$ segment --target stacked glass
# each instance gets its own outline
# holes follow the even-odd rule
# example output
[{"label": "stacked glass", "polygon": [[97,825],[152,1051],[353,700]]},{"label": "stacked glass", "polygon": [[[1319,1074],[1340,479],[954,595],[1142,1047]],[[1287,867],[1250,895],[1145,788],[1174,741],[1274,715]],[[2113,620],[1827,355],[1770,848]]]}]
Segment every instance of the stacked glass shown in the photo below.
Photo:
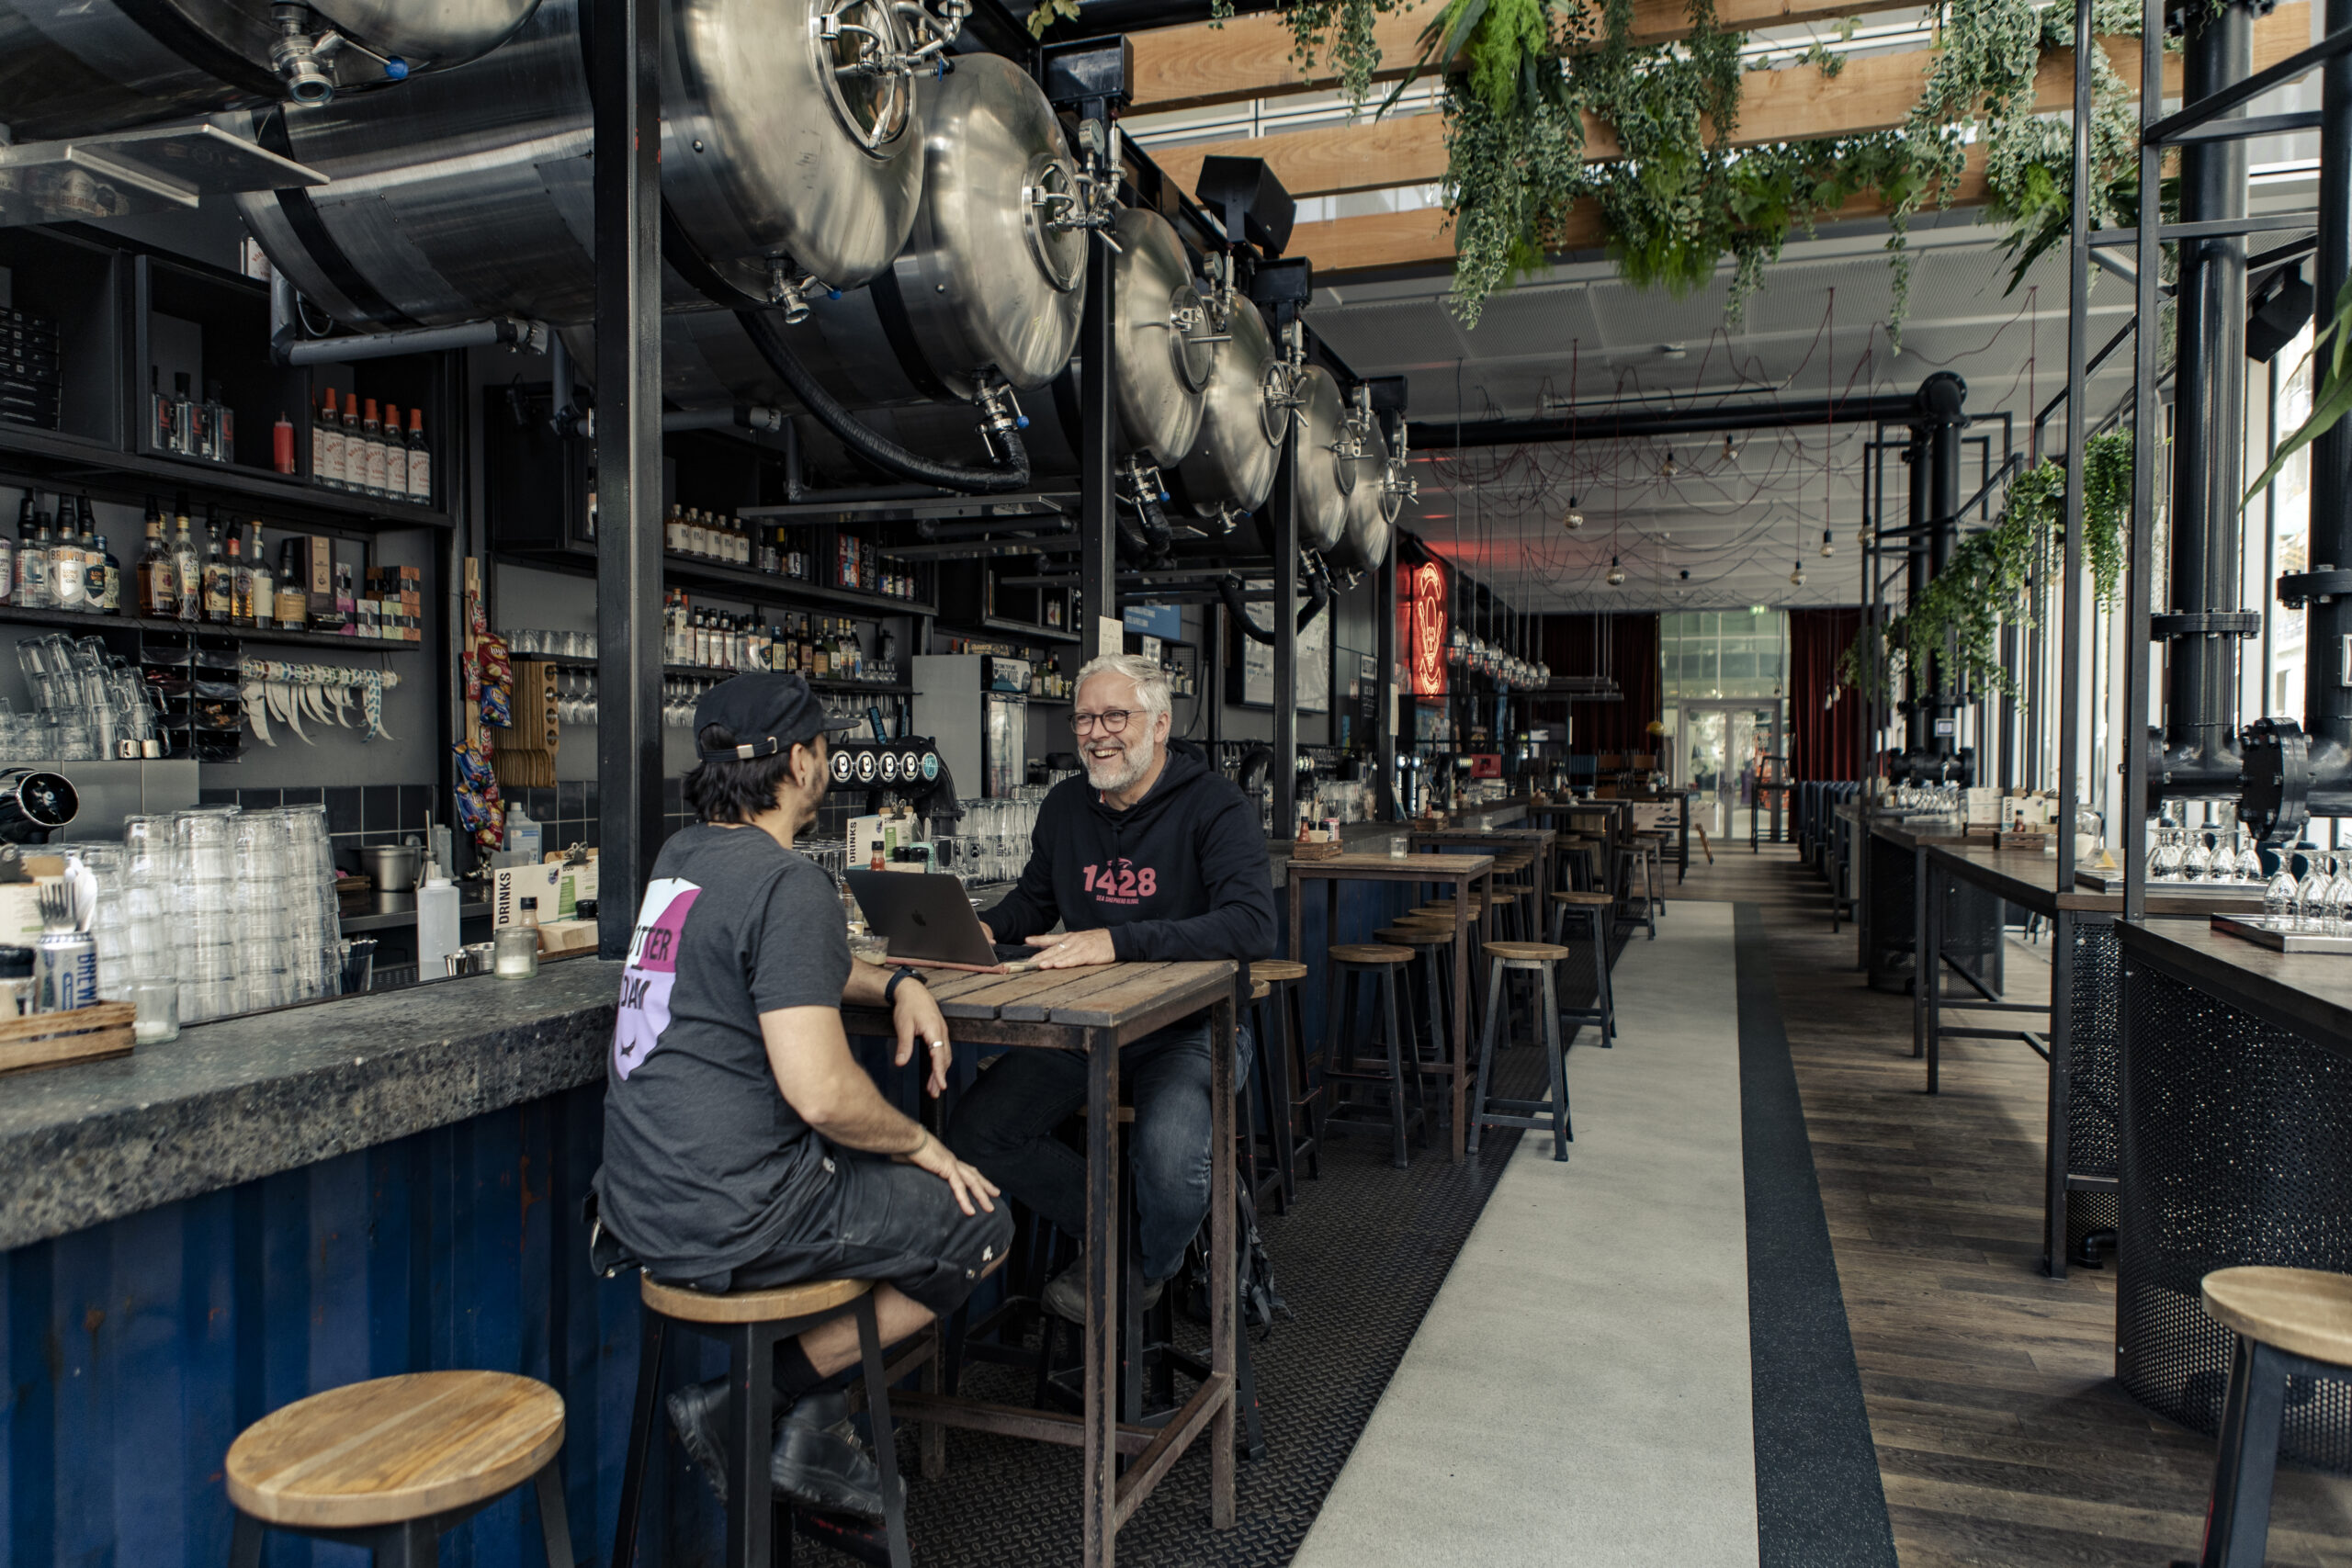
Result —
[{"label": "stacked glass", "polygon": [[237,975],[241,957],[234,820],[241,813],[234,807],[210,807],[181,811],[172,820],[176,875],[173,916],[182,1021],[191,1023],[228,1016],[241,1010]]},{"label": "stacked glass", "polygon": [[280,892],[288,916],[285,943],[292,999],[332,998],[341,993],[342,953],[334,865],[323,804],[288,807],[278,813],[287,827]]},{"label": "stacked glass", "polygon": [[248,1011],[284,1005],[300,998],[294,987],[295,966],[289,939],[300,899],[291,883],[289,852],[291,829],[284,810],[241,812],[230,823],[233,874],[230,902],[241,948],[234,974],[233,1011]]},{"label": "stacked glass", "polygon": [[[122,962],[127,968],[119,990],[109,989],[106,939],[99,940],[100,994],[108,1000],[126,999],[130,984],[141,981],[176,981],[177,970],[173,925],[177,874],[172,838],[171,818],[157,816],[134,816],[124,818],[124,867],[119,886]],[[109,900],[102,881],[98,908],[103,920]]]}]

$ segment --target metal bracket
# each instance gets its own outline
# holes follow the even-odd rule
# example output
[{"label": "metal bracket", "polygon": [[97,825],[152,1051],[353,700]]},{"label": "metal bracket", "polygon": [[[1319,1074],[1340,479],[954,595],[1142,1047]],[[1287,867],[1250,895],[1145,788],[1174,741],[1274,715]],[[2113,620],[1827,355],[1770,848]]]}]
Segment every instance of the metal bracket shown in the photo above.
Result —
[{"label": "metal bracket", "polygon": [[2352,570],[2344,570],[2329,565],[2320,565],[2306,572],[2282,576],[2277,581],[2276,590],[2279,602],[2290,608],[2301,609],[2312,599],[2324,604],[2338,595],[2352,594]]},{"label": "metal bracket", "polygon": [[2266,717],[2248,726],[2241,741],[2242,780],[2238,816],[2256,831],[2261,842],[2273,845],[2294,840],[2309,819],[2308,799],[2312,779],[2309,758],[2310,739],[2291,717]]},{"label": "metal bracket", "polygon": [[2150,617],[2150,636],[2154,641],[2194,636],[2215,635],[2257,637],[2262,631],[2264,616],[2258,611],[2168,613],[2154,615]]}]

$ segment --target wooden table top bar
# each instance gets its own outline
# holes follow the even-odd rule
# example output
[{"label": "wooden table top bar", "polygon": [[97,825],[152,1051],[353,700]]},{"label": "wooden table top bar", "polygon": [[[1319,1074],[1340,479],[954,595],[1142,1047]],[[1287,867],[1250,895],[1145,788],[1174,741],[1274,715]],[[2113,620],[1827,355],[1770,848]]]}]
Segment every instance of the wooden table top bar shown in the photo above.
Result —
[{"label": "wooden table top bar", "polygon": [[[1232,995],[1238,964],[1228,960],[1174,963],[1124,963],[1071,969],[1035,970],[1014,975],[978,974],[942,970],[924,972],[924,980],[955,1037],[982,1043],[1051,1043],[1042,1034],[1081,1030],[1109,1030],[1122,1045]],[[854,1032],[888,1032],[888,1014],[877,1009],[844,1009]],[[1075,1037],[1061,1043],[1062,1048],[1083,1048]]]},{"label": "wooden table top bar", "polygon": [[[2000,851],[1984,847],[1932,841],[1928,845],[1928,857],[1939,869],[2038,914],[2048,916],[2062,910],[2120,915],[2121,895],[2093,892],[2078,887],[2060,894],[2055,888],[2056,857],[2034,851]],[[2172,890],[2158,883],[2148,887],[2147,911],[2154,917],[2187,918],[2220,913],[2259,912],[2263,902],[2261,895],[2242,890],[2214,891]]]},{"label": "wooden table top bar", "polygon": [[2339,1055],[2352,1055],[2352,960],[2332,954],[2282,953],[2203,927],[2176,921],[2158,927],[2118,922],[2117,931],[2127,958],[2150,962],[2212,996]]},{"label": "wooden table top bar", "polygon": [[1340,877],[1375,880],[1425,881],[1448,881],[1482,875],[1491,870],[1494,857],[1489,855],[1437,853],[1393,857],[1389,855],[1351,852],[1318,860],[1295,860],[1290,863],[1293,877]]}]

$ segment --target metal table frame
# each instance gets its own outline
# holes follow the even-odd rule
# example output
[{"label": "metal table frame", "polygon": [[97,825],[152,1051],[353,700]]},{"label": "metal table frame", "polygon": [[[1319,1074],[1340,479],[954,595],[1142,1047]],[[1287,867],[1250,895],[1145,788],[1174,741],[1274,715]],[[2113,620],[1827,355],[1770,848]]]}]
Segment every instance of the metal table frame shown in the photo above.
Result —
[{"label": "metal table frame", "polygon": [[[1470,975],[1467,895],[1493,878],[1493,855],[1448,853],[1404,856],[1346,854],[1321,860],[1291,859],[1287,863],[1289,953],[1302,963],[1304,899],[1307,881],[1320,879],[1326,883],[1326,933],[1336,938],[1339,881],[1347,880],[1447,885],[1454,890],[1453,1035],[1450,1097],[1453,1162],[1460,1165],[1466,1156],[1466,1136]],[[1487,935],[1491,898],[1481,904],[1480,936]]]},{"label": "metal table frame", "polygon": [[[1232,1158],[1237,964],[1220,962],[1129,964],[1021,974],[941,974],[931,989],[957,1043],[1079,1051],[1090,1061],[1087,1126],[1085,1407],[1082,1417],[921,1392],[893,1393],[893,1412],[918,1422],[1079,1447],[1083,1450],[1082,1560],[1087,1568],[1114,1568],[1116,1533],[1195,1439],[1209,1433],[1212,1521],[1219,1530],[1235,1525],[1237,1325],[1235,1183]],[[1120,1048],[1160,1028],[1206,1010],[1212,1021],[1211,1373],[1163,1427],[1123,1424],[1117,1420],[1120,1203],[1116,1131]],[[844,1007],[843,1022],[850,1032],[890,1036],[896,1032],[888,1010]]]}]

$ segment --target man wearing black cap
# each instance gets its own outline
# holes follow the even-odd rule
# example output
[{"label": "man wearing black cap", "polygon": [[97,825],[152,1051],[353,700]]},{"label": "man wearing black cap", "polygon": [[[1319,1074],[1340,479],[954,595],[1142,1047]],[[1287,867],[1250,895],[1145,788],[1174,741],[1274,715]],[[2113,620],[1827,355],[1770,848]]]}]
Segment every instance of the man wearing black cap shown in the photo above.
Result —
[{"label": "man wearing black cap", "polygon": [[[929,1092],[942,1092],[951,1048],[942,1015],[918,978],[852,960],[839,897],[831,878],[792,847],[815,817],[829,778],[828,732],[854,721],[830,721],[798,674],[738,675],[706,693],[695,712],[698,765],[684,781],[684,797],[699,820],[663,844],[639,913],[619,1000],[605,1103],[605,1164],[594,1180],[603,1224],[656,1280],[719,1293],[824,1278],[872,1279],[882,1340],[898,1342],[954,1308],[1002,1260],[1012,1230],[993,1185],[886,1100],[849,1051],[838,1008],[843,1003],[892,1009],[901,1066],[921,1039],[930,1054]],[[853,1440],[841,1383],[859,1361],[855,1323],[844,1316],[779,1346],[774,1376],[782,1416],[770,1470],[778,1489],[812,1507],[878,1517],[884,1512],[878,1467]],[[684,1444],[724,1495],[723,1379],[672,1394],[668,1408]]]}]

